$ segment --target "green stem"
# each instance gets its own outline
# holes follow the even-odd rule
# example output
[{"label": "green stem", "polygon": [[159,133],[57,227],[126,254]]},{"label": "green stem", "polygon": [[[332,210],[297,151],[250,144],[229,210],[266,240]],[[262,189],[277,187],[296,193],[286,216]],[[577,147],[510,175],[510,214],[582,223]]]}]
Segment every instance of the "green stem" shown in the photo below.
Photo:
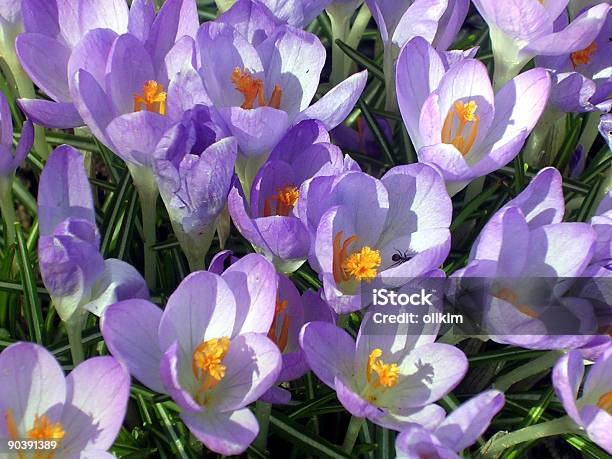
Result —
[{"label": "green stem", "polygon": [[503,32],[495,27],[490,27],[489,33],[492,45],[492,49],[494,58],[494,68],[493,85],[495,92],[499,91],[506,83],[519,74],[520,71],[530,58],[529,56],[520,56],[520,49],[514,40],[509,37]]},{"label": "green stem", "polygon": [[385,78],[385,110],[394,113],[399,111],[396,94],[395,75],[395,60],[393,50],[393,43],[385,44],[383,58],[383,67]]},{"label": "green stem", "polygon": [[600,116],[599,112],[591,112],[586,115],[586,123],[578,141],[578,145],[582,146],[584,154],[587,155],[596,139],[599,134],[598,127],[599,129]]},{"label": "green stem", "polygon": [[546,140],[550,131],[557,121],[562,115],[562,113],[547,109],[543,114],[528,139],[523,155],[525,162],[529,165],[535,167],[541,167],[546,154]]},{"label": "green stem", "polygon": [[547,353],[528,363],[521,366],[498,378],[493,385],[494,388],[504,392],[508,390],[512,385],[527,378],[550,368],[555,364],[560,357],[564,355],[564,351],[555,350]]},{"label": "green stem", "polygon": [[253,181],[260,168],[265,162],[270,154],[268,152],[257,156],[247,156],[239,153],[236,163],[236,173],[240,181],[247,202],[250,202],[250,193]]},{"label": "green stem", "polygon": [[347,39],[347,44],[356,49],[371,19],[372,15],[366,3],[363,3],[354,21]]},{"label": "green stem", "polygon": [[564,417],[526,427],[502,436],[485,445],[481,451],[481,457],[488,459],[496,458],[506,449],[515,445],[540,438],[558,435],[571,432],[576,432],[577,428],[573,421],[567,416]]},{"label": "green stem", "polygon": [[70,345],[70,350],[73,363],[75,367],[80,363],[84,361],[85,359],[84,351],[82,343],[82,315],[78,310],[69,320],[64,322],[67,333],[68,340]]},{"label": "green stem", "polygon": [[254,442],[255,447],[262,451],[266,451],[267,447],[267,442],[272,405],[269,403],[261,401],[257,401],[255,407],[255,414],[259,424],[259,432]]},{"label": "green stem", "polygon": [[345,53],[340,48],[336,43],[336,40],[339,39],[345,43],[348,41],[349,27],[349,18],[338,14],[333,14],[328,11],[328,15],[330,19],[333,43],[332,48],[332,66],[331,81],[334,86],[343,81],[347,74],[348,67]]},{"label": "green stem", "polygon": [[16,217],[12,193],[12,187],[13,177],[12,174],[8,177],[0,177],[0,209],[5,225],[5,248],[6,248],[15,243],[15,233],[14,222],[16,221]]},{"label": "green stem", "polygon": [[346,433],[342,447],[343,450],[348,453],[351,453],[353,449],[359,433],[362,426],[366,419],[360,417],[352,416],[348,427]]}]

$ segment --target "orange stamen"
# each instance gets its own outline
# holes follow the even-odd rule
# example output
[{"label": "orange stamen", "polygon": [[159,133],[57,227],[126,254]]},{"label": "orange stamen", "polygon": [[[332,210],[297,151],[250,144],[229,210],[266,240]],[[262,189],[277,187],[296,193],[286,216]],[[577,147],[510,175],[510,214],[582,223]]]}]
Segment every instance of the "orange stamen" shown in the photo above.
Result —
[{"label": "orange stamen", "polygon": [[591,57],[597,50],[597,46],[594,41],[590,45],[583,49],[570,54],[570,58],[572,62],[573,67],[575,68],[579,65],[584,65],[590,63]]},{"label": "orange stamen", "polygon": [[525,304],[519,304],[519,299],[517,294],[510,288],[504,287],[495,294],[493,296],[500,299],[505,301],[511,304],[518,310],[524,314],[532,318],[538,318],[539,314],[527,305]]},{"label": "orange stamen", "polygon": [[[274,318],[272,324],[268,333],[268,337],[277,344],[277,345],[282,353],[285,349],[288,342],[288,338],[290,318],[285,311],[287,307],[288,303],[286,300],[277,299]],[[277,334],[277,328],[280,317],[284,313],[280,334]]]},{"label": "orange stamen", "polygon": [[143,85],[143,94],[134,94],[134,112],[138,112],[144,109],[146,111],[159,113],[161,115],[166,115],[166,104],[167,94],[164,90],[164,86],[153,80],[149,80]]},{"label": "orange stamen", "polygon": [[608,392],[602,395],[599,399],[597,403],[597,406],[605,411],[611,415],[612,415],[612,391],[608,391]]},{"label": "orange stamen", "polygon": [[[264,217],[275,215],[282,216],[288,216],[296,204],[299,197],[299,191],[297,187],[290,185],[286,185],[286,186],[277,190],[277,194],[269,198],[266,198],[264,202],[264,208],[263,213]],[[271,201],[276,201],[276,206],[275,213],[273,214]]]},{"label": "orange stamen", "polygon": [[[259,107],[266,106],[265,97],[265,89],[263,80],[256,78],[249,74],[247,70],[241,70],[238,66],[232,71],[231,80],[236,90],[244,96],[244,101],[240,108],[251,109],[255,108],[255,102],[257,101]],[[282,87],[278,84],[276,84],[269,100],[267,106],[278,109],[280,108],[282,100]]]},{"label": "orange stamen", "polygon": [[[475,113],[478,107],[475,101],[472,100],[467,103],[455,102],[452,107],[448,112],[443,124],[441,134],[441,139],[443,143],[454,145],[461,153],[464,157],[470,151],[476,139],[478,132],[480,117]],[[464,132],[469,124],[470,123],[469,131],[467,133],[467,138],[464,137]],[[453,137],[453,127],[455,132]]]},{"label": "orange stamen", "polygon": [[192,358],[192,370],[195,377],[200,384],[199,388],[196,395],[196,400],[202,405],[207,404],[206,393],[207,391],[214,388],[225,375],[226,367],[222,363],[229,349],[230,343],[229,337],[222,337],[208,340],[201,343],[194,352]]}]

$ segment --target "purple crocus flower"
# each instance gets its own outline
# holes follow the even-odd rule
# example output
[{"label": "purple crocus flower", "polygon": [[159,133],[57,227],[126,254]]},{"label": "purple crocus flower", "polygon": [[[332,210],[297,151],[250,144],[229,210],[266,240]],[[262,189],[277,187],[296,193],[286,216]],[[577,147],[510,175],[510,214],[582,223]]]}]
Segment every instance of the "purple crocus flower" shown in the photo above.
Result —
[{"label": "purple crocus flower", "polygon": [[608,348],[591,367],[583,385],[581,395],[578,399],[578,393],[584,374],[584,364],[580,352],[572,351],[560,358],[553,370],[552,378],[555,391],[565,410],[569,416],[586,435],[609,453],[612,454],[612,438],[610,434],[612,427],[612,384],[610,378],[612,370],[612,346]]},{"label": "purple crocus flower", "polygon": [[540,68],[529,70],[509,81],[498,93],[494,94],[486,67],[478,60],[467,58],[446,66],[441,55],[422,38],[416,37],[402,49],[397,66],[397,93],[401,114],[420,161],[434,164],[442,173],[452,196],[473,180],[500,168],[512,160],[518,153],[546,106],[550,83],[548,72]]},{"label": "purple crocus flower", "polygon": [[87,309],[99,316],[107,306],[119,300],[130,298],[148,298],[148,289],[140,274],[129,264],[117,259],[104,260],[99,251],[100,237],[95,220],[95,212],[91,190],[85,170],[82,155],[70,146],[64,145],[57,148],[50,156],[40,177],[38,193],[38,211],[40,234],[38,247],[39,261],[42,278],[60,318],[65,321],[73,320],[78,322]]},{"label": "purple crocus flower", "polygon": [[340,402],[353,416],[364,418],[389,429],[402,430],[412,424],[419,424],[431,429],[443,420],[445,413],[435,402],[452,390],[460,381],[467,370],[467,359],[461,350],[446,344],[434,343],[435,334],[396,333],[392,330],[385,334],[367,335],[362,324],[356,343],[347,332],[333,324],[315,321],[304,325],[300,335],[300,342],[310,368],[325,384],[334,389]]},{"label": "purple crocus flower", "polygon": [[4,94],[0,92],[0,184],[8,180],[25,159],[32,147],[34,136],[34,131],[31,121],[26,121],[23,125],[20,139],[14,154],[13,153],[13,123],[10,108]]},{"label": "purple crocus flower", "polygon": [[0,440],[6,447],[7,441],[28,440],[57,441],[57,448],[49,452],[45,457],[59,457],[66,459],[90,458],[95,459],[110,459],[115,457],[106,451],[111,447],[121,428],[126,412],[130,389],[130,377],[126,368],[111,357],[94,357],[79,365],[66,377],[57,361],[46,349],[36,344],[20,342],[10,346],[0,353]]},{"label": "purple crocus flower", "polygon": [[331,5],[335,8],[341,8],[344,13],[349,15],[359,7],[363,0],[337,0],[333,1],[329,0],[258,0],[258,2],[264,4],[272,13],[275,17],[293,27],[300,28],[304,28],[318,16],[327,8]]},{"label": "purple crocus flower", "polygon": [[[500,280],[483,315],[490,330],[498,330],[498,336],[491,336],[496,341],[536,349],[574,348],[584,345],[593,337],[589,336],[545,335],[546,331],[539,319],[545,312],[531,290],[529,278],[559,278],[559,282],[555,284],[555,293],[560,296],[569,288],[563,278],[579,277],[591,261],[594,251],[595,233],[589,224],[563,222],[564,206],[561,174],[555,169],[550,167],[541,170],[524,191],[493,215],[473,245],[466,267],[454,273],[452,277],[495,277]],[[570,313],[573,320],[579,320],[586,332],[592,329],[594,319],[591,306],[586,300],[575,298],[564,298],[563,305]],[[556,304],[556,314],[562,314],[562,308]],[[514,329],[521,331],[515,335],[510,335]]]},{"label": "purple crocus flower", "polygon": [[367,79],[366,71],[351,76],[311,105],[325,60],[325,49],[316,36],[280,23],[267,8],[251,0],[239,0],[232,8],[215,21],[203,24],[197,37],[201,64],[200,72],[210,99],[224,121],[230,134],[237,138],[241,153],[247,157],[260,157],[246,162],[251,171],[238,171],[242,181],[249,184],[265,158],[286,133],[289,127],[304,119],[319,119],[327,129],[331,129],[344,120],[353,107],[364,87]]},{"label": "purple crocus flower", "polygon": [[[278,292],[274,319],[267,336],[276,343],[282,355],[282,369],[277,379],[278,384],[298,379],[308,372],[309,368],[302,350],[299,344],[299,334],[303,325],[316,320],[335,324],[335,315],[331,308],[323,301],[318,293],[308,289],[302,296],[288,277],[278,274]],[[262,396],[262,400],[272,403],[285,404],[291,400],[291,393],[281,387],[274,386]]]},{"label": "purple crocus flower", "polygon": [[477,395],[461,405],[437,425],[434,429],[428,430],[417,424],[411,425],[400,433],[396,440],[396,457],[406,459],[418,459],[424,457],[435,459],[460,459],[458,453],[475,443],[480,436],[486,431],[492,419],[502,408],[505,402],[504,394],[495,390],[490,390]]},{"label": "purple crocus flower", "polygon": [[290,273],[299,268],[309,255],[311,244],[311,240],[308,229],[292,210],[298,205],[301,185],[316,176],[335,175],[358,167],[349,157],[345,159],[339,148],[329,143],[329,135],[320,122],[312,120],[306,120],[292,128],[273,150],[268,160],[259,171],[254,180],[249,201],[240,192],[237,185],[230,191],[229,204],[230,215],[241,234],[247,238],[259,252],[265,255],[281,272]]},{"label": "purple crocus flower", "polygon": [[204,268],[204,258],[210,246],[217,224],[218,217],[226,206],[228,195],[234,174],[234,167],[237,154],[237,144],[233,138],[222,138],[223,134],[211,119],[209,107],[198,105],[185,113],[181,122],[169,129],[157,146],[154,155],[154,170],[161,195],[169,214],[176,235],[193,271]]},{"label": "purple crocus flower", "polygon": [[337,313],[345,313],[357,310],[362,307],[359,289],[361,282],[370,280],[378,276],[387,280],[426,276],[444,261],[450,249],[450,227],[452,207],[441,176],[434,168],[424,164],[412,164],[392,168],[379,180],[361,172],[348,172],[336,177],[317,177],[306,187],[302,188],[304,201],[298,206],[299,216],[316,235],[312,265],[319,273],[324,285],[325,299]]},{"label": "purple crocus flower", "polygon": [[181,409],[181,418],[193,434],[210,449],[225,456],[243,453],[256,436],[259,429],[255,417],[246,406],[260,398],[277,380],[281,367],[281,355],[275,343],[266,336],[274,319],[277,289],[277,278],[273,266],[260,255],[251,254],[237,261],[221,275],[204,271],[194,273],[187,277],[170,297],[164,310],[145,300],[127,300],[111,306],[102,319],[101,331],[112,354],[125,362],[133,376],[152,390],[170,395]]},{"label": "purple crocus flower", "polygon": [[[113,106],[101,103],[101,89],[92,84],[95,79],[103,89],[106,72],[114,74],[111,83],[113,95],[121,100],[119,107],[131,106],[134,94],[142,94],[144,84],[150,79],[164,85],[163,75],[150,71],[151,62],[157,72],[162,66],[163,60],[176,41],[185,35],[194,37],[199,24],[195,2],[191,0],[172,0],[166,1],[156,17],[153,0],[134,0],[129,11],[125,0],[78,0],[74,2],[38,0],[23,0],[23,11],[25,31],[17,40],[17,50],[21,63],[34,82],[53,100],[20,100],[22,107],[29,117],[37,123],[48,127],[71,128],[87,123],[91,127],[92,117],[101,123],[100,112],[108,114]],[[108,53],[112,44],[109,37],[115,34],[123,35],[127,33],[133,39],[121,42],[115,51],[115,65],[125,65],[124,71],[118,76],[116,69],[100,60],[101,56]],[[74,51],[89,31],[100,29],[95,33],[100,39],[89,43],[76,63],[70,64]],[[72,78],[81,66],[91,74],[83,89],[77,82],[80,94],[74,93]],[[123,60],[131,57],[117,58],[131,52],[133,61],[128,67]],[[139,77],[146,78],[141,81],[135,81]],[[124,78],[123,85],[116,84]],[[93,129],[95,134],[102,140],[97,131]],[[130,72],[132,66],[139,68]]]},{"label": "purple crocus flower", "polygon": [[527,62],[535,56],[552,56],[565,55],[587,49],[598,35],[606,19],[610,6],[607,2],[589,8],[567,25],[567,20],[563,15],[569,0],[545,2],[534,0],[524,0],[508,3],[495,0],[474,0],[474,4],[489,26],[495,64],[495,87],[498,88],[515,76]]}]

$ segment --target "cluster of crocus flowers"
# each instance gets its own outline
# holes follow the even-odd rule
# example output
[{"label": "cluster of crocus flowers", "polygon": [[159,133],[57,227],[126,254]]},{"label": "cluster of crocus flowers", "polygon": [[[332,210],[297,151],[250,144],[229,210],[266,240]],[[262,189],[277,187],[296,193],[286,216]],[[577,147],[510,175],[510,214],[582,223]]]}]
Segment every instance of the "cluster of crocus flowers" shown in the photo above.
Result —
[{"label": "cluster of crocus flowers", "polygon": [[[130,298],[148,298],[148,288],[140,274],[128,263],[115,259],[104,259],[100,251],[100,235],[96,224],[93,198],[82,155],[70,146],[65,145],[57,148],[50,156],[40,178],[38,194],[38,212],[40,237],[38,247],[39,262],[42,278],[59,316],[66,324],[71,340],[71,345],[80,347],[80,332],[88,310],[99,316],[108,305],[120,300]],[[83,355],[73,354],[78,361]]]},{"label": "cluster of crocus flowers", "polygon": [[398,60],[396,80],[398,101],[403,120],[420,161],[435,165],[443,175],[452,196],[476,178],[489,174],[510,162],[519,152],[527,137],[536,124],[546,105],[550,86],[550,77],[544,69],[538,68],[526,71],[508,82],[498,93],[494,94],[486,67],[480,61],[470,58],[460,59],[448,65],[444,56],[431,47],[424,39],[417,37],[405,45]]},{"label": "cluster of crocus flowers", "polygon": [[54,443],[56,447],[43,449],[39,447],[34,454],[30,450],[14,454],[18,458],[31,457],[53,459],[75,459],[80,458],[109,459],[115,457],[106,451],[111,447],[121,428],[126,411],[130,389],[130,376],[126,368],[111,357],[94,357],[75,367],[67,377],[53,355],[39,345],[21,342],[12,345],[0,352],[0,440],[5,448],[9,441],[35,440]]},{"label": "cluster of crocus flowers", "polygon": [[272,265],[263,256],[252,254],[240,259],[220,275],[212,272],[198,271],[187,277],[170,297],[164,310],[146,300],[127,300],[112,305],[103,316],[101,329],[106,342],[113,355],[125,363],[134,377],[152,390],[170,395],[181,409],[181,418],[193,434],[210,449],[220,454],[231,455],[243,453],[259,431],[258,422],[247,406],[258,399],[274,385],[281,371],[282,359],[278,346],[268,336],[274,321],[277,301],[277,276]]},{"label": "cluster of crocus flowers", "polygon": [[232,190],[228,202],[231,217],[242,235],[250,241],[257,251],[265,255],[281,272],[290,273],[299,268],[309,255],[312,242],[308,228],[296,215],[295,209],[300,205],[300,197],[303,185],[317,176],[332,176],[358,167],[349,157],[345,159],[339,148],[330,143],[329,135],[320,122],[313,120],[305,120],[291,129],[273,150],[269,158],[256,175],[248,198],[241,194],[237,184]]},{"label": "cluster of crocus flowers", "polygon": [[350,171],[337,176],[315,177],[304,190],[303,203],[298,209],[300,217],[315,234],[311,265],[318,271],[323,282],[325,298],[337,313],[347,313],[362,308],[359,285],[377,277],[385,279],[406,279],[419,276],[428,276],[435,272],[447,256],[450,248],[451,201],[446,191],[442,177],[435,169],[424,163],[393,167],[379,180],[360,171]]}]

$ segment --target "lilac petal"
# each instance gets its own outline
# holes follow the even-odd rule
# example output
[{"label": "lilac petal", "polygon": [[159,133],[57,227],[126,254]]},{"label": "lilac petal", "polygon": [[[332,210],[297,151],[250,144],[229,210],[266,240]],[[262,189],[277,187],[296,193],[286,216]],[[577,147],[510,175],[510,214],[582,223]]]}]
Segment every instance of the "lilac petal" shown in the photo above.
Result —
[{"label": "lilac petal", "polygon": [[441,143],[440,144],[424,147],[417,151],[419,162],[431,164],[440,171],[446,181],[457,182],[474,178],[475,174],[465,158],[454,145]]},{"label": "lilac petal", "polygon": [[70,51],[64,44],[45,35],[37,33],[28,33],[19,35],[15,44],[17,53],[22,66],[35,84],[54,100],[60,102],[69,102],[71,98],[66,76]]},{"label": "lilac petal", "polygon": [[372,13],[372,15],[375,20],[384,43],[388,42],[403,14],[413,2],[410,0],[365,0],[365,2]]},{"label": "lilac petal", "polygon": [[180,73],[173,78],[170,82],[168,90],[167,107],[167,114],[170,119],[174,121],[180,121],[186,111],[192,109],[199,104],[212,106],[212,102],[209,97],[204,87],[202,79],[194,69],[190,68],[184,68]]},{"label": "lilac petal", "polygon": [[[288,353],[286,349],[282,355],[282,368],[277,380],[277,382],[293,381],[305,375],[310,369],[306,361],[304,353],[299,347],[299,342],[298,345],[298,351]],[[299,330],[303,324],[298,322],[298,336],[292,336],[291,338],[299,340]],[[288,346],[294,343],[289,343]],[[324,319],[324,317],[318,319]]]},{"label": "lilac petal", "polygon": [[474,4],[487,23],[498,28],[514,40],[528,40],[552,32],[552,22],[546,11],[544,6],[538,2],[534,2],[530,0],[516,0],[510,3],[500,3],[495,0],[473,0]]},{"label": "lilac petal", "polygon": [[580,50],[585,48],[596,39],[605,22],[610,6],[606,3],[602,3],[587,10],[571,22],[567,27],[560,31],[555,33],[549,33],[530,41],[524,49],[532,54],[545,55],[558,55]]},{"label": "lilac petal", "polygon": [[552,83],[550,95],[550,105],[559,111],[566,112],[581,112],[593,110],[593,104],[589,101],[595,93],[597,88],[596,83],[581,74],[577,72],[566,72],[564,73],[554,73],[552,76]]},{"label": "lilac petal", "polygon": [[95,226],[95,215],[91,190],[88,178],[86,174],[82,155],[73,148],[66,144],[55,149],[49,158],[41,175],[38,193],[38,209],[40,232],[42,236],[51,234],[58,224],[69,217],[86,220]]},{"label": "lilac petal", "polygon": [[250,43],[257,47],[279,27],[280,23],[271,13],[273,11],[269,6],[269,2],[264,2],[238,1],[227,11],[218,18],[216,22],[229,25]]},{"label": "lilac petal", "polygon": [[128,32],[137,38],[142,42],[146,41],[149,35],[151,27],[156,16],[155,11],[155,6],[153,0],[134,0],[131,5],[128,18]]},{"label": "lilac petal", "polygon": [[194,70],[197,66],[196,57],[195,40],[191,37],[185,36],[178,40],[164,57],[164,62],[161,70],[157,68],[157,81],[171,81],[177,77],[180,72],[187,70]]},{"label": "lilac petal", "polygon": [[101,87],[106,88],[106,79],[108,58],[118,37],[117,33],[108,29],[96,29],[86,34],[72,52],[68,64],[68,78],[72,94],[74,90],[73,79],[74,75],[80,70],[84,70],[91,74]]},{"label": "lilac petal", "polygon": [[384,415],[384,411],[376,406],[363,399],[341,376],[336,376],[334,382],[337,398],[348,412],[354,416],[362,418],[367,418],[375,423],[378,418]]},{"label": "lilac petal", "polygon": [[434,457],[440,459],[459,459],[460,457],[451,450],[442,445],[435,435],[430,432],[426,429],[417,424],[411,424],[399,434],[396,440],[396,454],[398,459],[419,459],[423,457]]},{"label": "lilac petal", "polygon": [[430,43],[433,41],[437,31],[439,21],[447,9],[448,4],[448,0],[415,0],[404,13],[396,27],[392,37],[392,41],[401,48],[406,43],[413,38],[417,36],[422,37]]},{"label": "lilac petal", "polygon": [[260,398],[276,381],[280,372],[282,362],[280,353],[276,345],[267,337],[258,333],[247,333],[232,340],[228,352],[223,360],[226,371],[225,375],[215,388],[215,397],[219,397],[215,406],[219,411],[229,411],[242,408]]},{"label": "lilac petal", "polygon": [[92,450],[88,449],[89,450],[82,451],[80,457],[79,455],[79,459],[113,459],[115,456],[105,451],[96,450]]},{"label": "lilac petal", "polygon": [[600,397],[609,391],[610,387],[609,376],[612,365],[612,348],[608,347],[591,368],[586,378],[583,390],[584,397],[588,398],[592,403],[596,403]]},{"label": "lilac petal", "polygon": [[340,375],[347,379],[351,378],[354,370],[353,365],[355,350],[355,344],[352,338],[343,330],[330,323],[314,321],[307,324],[302,328],[300,335],[300,344],[310,367],[317,376],[321,380],[330,387],[335,388],[335,378]]},{"label": "lilac petal", "polygon": [[3,93],[0,96],[0,144],[8,149],[12,149],[12,142],[13,130],[12,115],[6,98]]},{"label": "lilac petal", "polygon": [[538,173],[525,189],[515,198],[506,204],[503,208],[516,207],[520,208],[530,228],[531,229],[548,224],[559,223],[562,221],[565,208],[565,204],[562,187],[562,180],[561,175],[557,169],[552,167],[547,167],[538,172]]},{"label": "lilac petal", "polygon": [[270,216],[256,219],[255,223],[261,236],[265,241],[271,255],[279,258],[283,261],[298,263],[305,260],[309,254],[310,244],[310,235],[308,230],[301,220],[291,216],[287,217],[281,216]]},{"label": "lilac petal", "polygon": [[427,429],[432,430],[443,420],[446,414],[443,408],[435,404],[430,404],[425,406],[411,409],[395,409],[377,421],[378,424],[389,429],[401,431],[412,424],[417,424],[422,426]]},{"label": "lilac petal", "polygon": [[247,407],[239,410],[222,413],[212,411],[199,413],[182,412],[180,416],[194,436],[204,443],[207,448],[217,453],[229,456],[243,453],[259,433],[259,427],[256,418]]},{"label": "lilac petal", "polygon": [[581,425],[582,421],[576,405],[576,401],[579,387],[584,375],[584,366],[581,355],[579,351],[574,350],[566,354],[559,359],[553,368],[552,379],[555,392],[569,416],[577,423]]},{"label": "lilac petal", "polygon": [[467,370],[467,359],[462,351],[452,346],[438,343],[433,343],[420,346],[413,350],[399,363],[401,374],[397,385],[387,390],[380,398],[380,404],[389,407],[415,408],[427,405],[436,401],[448,393],[461,381]]},{"label": "lilac petal", "polygon": [[233,252],[230,250],[222,250],[213,256],[208,267],[208,271],[216,274],[221,275],[225,269],[224,265],[227,259],[233,256]]},{"label": "lilac petal", "polygon": [[[76,16],[75,8],[63,8],[67,2],[50,2],[46,0],[21,0],[21,12],[23,19],[24,28],[26,32],[43,33],[51,37],[56,38],[60,33],[60,22],[69,29],[71,33],[78,36],[80,29]],[[71,14],[66,15],[67,9]]]},{"label": "lilac petal", "polygon": [[168,126],[168,121],[166,117],[153,112],[145,111],[141,111],[123,115],[113,120],[107,127],[107,134],[114,147],[114,152],[126,162],[139,166],[152,167],[153,155],[157,145],[165,133]]},{"label": "lilac petal", "polygon": [[126,368],[112,357],[94,357],[78,365],[66,378],[66,402],[62,414],[61,423],[67,434],[61,444],[61,449],[72,450],[96,449],[105,450],[111,447],[121,428],[126,411],[130,390],[130,376]]},{"label": "lilac petal", "polygon": [[313,119],[321,121],[327,130],[331,130],[340,124],[348,115],[354,107],[364,88],[367,81],[367,71],[365,70],[349,77],[333,88],[316,102],[301,113],[298,117],[297,121],[308,119]]},{"label": "lilac petal", "polygon": [[101,320],[101,330],[105,341],[112,354],[126,364],[134,377],[151,389],[159,393],[165,393],[160,377],[159,366],[162,355],[158,342],[158,330],[162,315],[161,309],[146,300],[136,299],[119,302],[110,306],[106,311]]},{"label": "lilac petal", "polygon": [[280,387],[274,386],[261,396],[260,400],[270,404],[274,404],[287,405],[291,400],[291,392]]},{"label": "lilac petal", "polygon": [[321,122],[316,120],[305,120],[300,122],[288,130],[286,134],[274,149],[270,155],[270,160],[277,160],[291,163],[292,158],[296,155],[303,152],[308,148],[315,144],[331,142],[329,134]]},{"label": "lilac petal", "polygon": [[93,300],[83,307],[96,315],[101,316],[106,308],[110,305],[120,301],[135,298],[149,299],[149,293],[147,284],[139,272],[131,265],[123,261],[115,259],[107,259],[104,263],[104,270],[98,278],[92,288],[91,296]]},{"label": "lilac petal", "polygon": [[13,169],[17,169],[23,162],[27,156],[31,151],[34,140],[34,129],[33,124],[29,121],[25,121],[22,126],[21,137],[19,141],[15,150],[15,154],[13,158]]},{"label": "lilac petal", "polygon": [[591,405],[583,408],[581,412],[581,416],[584,421],[584,427],[589,438],[600,446],[611,455],[612,453],[612,439],[610,435],[610,430],[612,427],[612,422],[610,414],[606,411],[596,406]]},{"label": "lilac petal", "polygon": [[21,4],[20,0],[5,0],[0,6],[0,17],[5,21],[9,23],[14,23],[21,20]]},{"label": "lilac petal", "polygon": [[69,129],[82,125],[83,121],[72,103],[60,103],[39,99],[18,99],[18,106],[24,111],[30,120],[39,125],[50,128]]},{"label": "lilac petal", "polygon": [[211,338],[231,337],[236,313],[236,304],[233,293],[221,277],[212,273],[200,271],[193,273],[184,279],[168,300],[159,328],[159,343],[162,350],[166,349],[176,341],[178,341],[183,352],[190,355],[200,343]]},{"label": "lilac petal", "polygon": [[123,0],[109,0],[102,2],[98,0],[79,0],[79,11],[78,16],[82,34],[89,30],[98,29],[110,29],[122,34],[128,31],[128,15],[129,13],[127,5]]},{"label": "lilac petal", "polygon": [[[183,385],[182,374],[187,372],[191,373],[190,369],[185,369],[185,359],[181,358],[184,354],[180,349],[178,342],[171,344],[162,356],[160,364],[160,374],[165,390],[175,402],[179,405],[181,409],[190,412],[201,412],[205,410],[196,402],[191,394]],[[190,374],[191,383],[196,379]]]},{"label": "lilac petal", "polygon": [[336,315],[330,307],[321,297],[321,293],[308,290],[302,294],[302,300],[304,307],[304,319],[305,323],[316,321],[322,321],[332,323],[332,324],[336,322]]},{"label": "lilac petal", "polygon": [[271,151],[280,140],[289,126],[289,120],[286,112],[269,107],[261,107],[253,109],[243,109],[239,107],[227,107],[220,110],[221,115],[227,125],[230,132],[238,142],[242,153],[247,156],[256,156],[266,152]]},{"label": "lilac petal", "polygon": [[489,390],[478,395],[472,398],[453,411],[435,430],[435,435],[441,443],[454,451],[459,452],[475,443],[478,438],[486,431],[492,419],[502,408],[505,402],[504,394],[495,390]]},{"label": "lilac petal", "polygon": [[66,395],[66,384],[63,371],[56,360],[47,350],[36,344],[21,342],[9,346],[0,353],[0,387],[4,388],[0,392],[0,406],[4,415],[10,408],[18,430],[23,435],[33,427],[36,416],[46,415],[53,422],[58,422]]},{"label": "lilac petal", "polygon": [[246,200],[241,194],[235,186],[230,192],[228,198],[228,207],[232,220],[241,234],[253,245],[266,252],[271,253],[266,241],[265,241],[260,233],[258,228],[246,207]]},{"label": "lilac petal", "polygon": [[455,39],[458,32],[461,28],[464,22],[468,12],[470,4],[469,0],[450,0],[448,3],[448,7],[439,22],[440,24],[438,27],[435,38],[432,43],[436,49],[445,50],[449,48]]}]

